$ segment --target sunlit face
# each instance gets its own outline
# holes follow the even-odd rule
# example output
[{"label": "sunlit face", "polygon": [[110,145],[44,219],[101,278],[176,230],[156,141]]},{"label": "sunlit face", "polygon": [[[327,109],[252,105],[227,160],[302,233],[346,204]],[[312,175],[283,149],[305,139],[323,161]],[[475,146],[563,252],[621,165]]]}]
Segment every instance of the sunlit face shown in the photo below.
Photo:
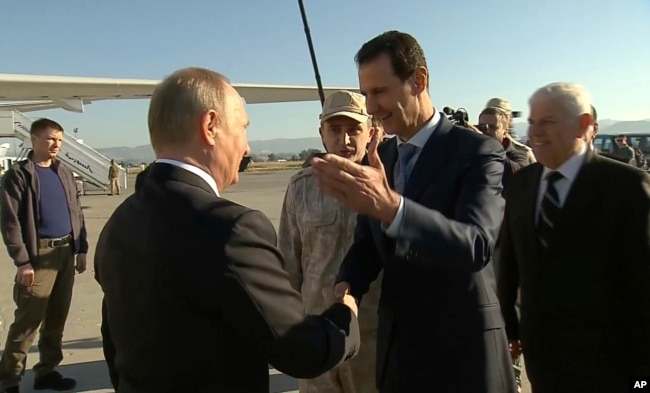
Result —
[{"label": "sunlit face", "polygon": [[367,146],[374,130],[370,129],[368,121],[361,122],[345,116],[336,116],[325,121],[320,130],[321,137],[328,153],[335,154],[349,159],[355,162],[360,162],[365,155]]},{"label": "sunlit face", "polygon": [[578,116],[570,116],[560,100],[541,98],[531,102],[528,132],[530,144],[538,161],[549,168],[556,169],[580,149],[592,119],[591,115],[585,114]]},{"label": "sunlit face", "polygon": [[246,129],[250,122],[242,98],[230,85],[227,90],[224,116],[220,116],[214,111],[209,111],[203,118],[205,138],[213,150],[211,171],[218,183],[219,189],[223,189],[239,182],[239,168],[242,158],[250,153],[250,148],[247,140]]},{"label": "sunlit face", "polygon": [[48,128],[37,132],[31,136],[32,146],[35,158],[47,160],[55,158],[59,152],[63,139],[63,132],[52,128]]},{"label": "sunlit face", "polygon": [[486,136],[487,135],[502,143],[508,131],[504,126],[503,122],[499,122],[497,116],[492,114],[483,114],[479,116],[479,124],[487,126]]},{"label": "sunlit face", "polygon": [[381,54],[376,58],[359,66],[358,76],[361,93],[366,97],[366,104],[368,113],[378,118],[387,134],[399,134],[417,123],[417,118],[419,111],[417,99],[418,89],[422,91],[422,85],[416,90],[416,84],[426,85],[426,77],[419,73],[410,81],[402,82],[394,72],[389,55]]}]

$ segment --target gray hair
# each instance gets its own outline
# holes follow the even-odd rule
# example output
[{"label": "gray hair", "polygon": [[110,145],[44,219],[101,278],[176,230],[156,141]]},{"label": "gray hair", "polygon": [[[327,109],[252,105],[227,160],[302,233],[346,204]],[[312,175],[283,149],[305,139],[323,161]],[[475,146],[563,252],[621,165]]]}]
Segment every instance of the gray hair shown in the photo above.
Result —
[{"label": "gray hair", "polygon": [[569,116],[577,118],[583,114],[592,114],[591,98],[589,94],[583,86],[577,83],[561,82],[549,84],[536,90],[528,101],[530,106],[536,101],[546,99],[560,100],[567,112]]}]

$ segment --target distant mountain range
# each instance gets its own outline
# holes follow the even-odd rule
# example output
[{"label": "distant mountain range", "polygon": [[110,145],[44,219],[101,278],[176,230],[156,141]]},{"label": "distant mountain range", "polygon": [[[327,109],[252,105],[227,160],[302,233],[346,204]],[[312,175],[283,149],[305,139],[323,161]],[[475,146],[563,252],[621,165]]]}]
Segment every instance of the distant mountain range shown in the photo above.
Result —
[{"label": "distant mountain range", "polygon": [[[289,139],[283,138],[277,139],[248,141],[253,155],[267,155],[272,153],[276,155],[295,155],[304,150],[313,149],[324,149],[320,137],[308,137]],[[112,147],[96,149],[104,154],[119,161],[144,162],[151,162],[154,158],[154,154],[150,145],[132,147]],[[599,122],[600,126],[599,134],[619,134],[650,133],[650,119],[637,121],[621,121],[605,119]],[[514,130],[520,138],[526,139],[527,129],[527,123],[515,123]]]},{"label": "distant mountain range", "polygon": [[[613,134],[611,135],[622,134],[650,133],[650,119],[635,121],[621,121],[606,119],[599,121],[599,134]],[[527,138],[527,130],[528,126],[527,123],[515,123],[514,130],[520,138],[526,140]]]},{"label": "distant mountain range", "polygon": [[[323,145],[319,137],[307,137],[309,138],[279,139],[248,141],[253,155],[266,155],[271,154],[289,156],[299,154],[302,150],[317,149],[323,150]],[[116,147],[100,148],[96,149],[107,156],[120,161],[150,162],[154,160],[155,156],[151,145],[144,145],[133,147]]]}]

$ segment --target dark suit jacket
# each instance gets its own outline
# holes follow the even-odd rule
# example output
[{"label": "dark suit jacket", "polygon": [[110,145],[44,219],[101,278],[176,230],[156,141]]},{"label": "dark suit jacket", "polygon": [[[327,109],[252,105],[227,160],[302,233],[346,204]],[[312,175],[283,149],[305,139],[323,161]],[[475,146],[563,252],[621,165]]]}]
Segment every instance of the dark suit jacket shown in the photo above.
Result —
[{"label": "dark suit jacket", "polygon": [[[378,221],[360,214],[353,244],[342,264],[337,280],[350,282],[352,294],[360,300],[383,267],[384,272],[379,310],[377,374],[377,382],[382,391],[409,392],[449,391],[475,393],[488,392],[501,393],[515,391],[503,320],[496,293],[496,284],[491,262],[493,249],[503,215],[504,201],[501,195],[505,153],[498,141],[452,124],[444,117],[424,147],[412,171],[405,191],[404,218],[399,239],[395,241],[387,237]],[[397,157],[396,138],[380,145],[379,153],[387,172],[387,180],[393,185],[393,170]]]},{"label": "dark suit jacket", "polygon": [[[535,215],[538,186],[543,167],[539,163],[526,167],[514,175],[505,194],[507,204],[500,242],[502,246],[498,269],[499,296],[506,320],[509,339],[521,339],[528,375],[535,392],[625,392],[629,375],[650,375],[650,176],[631,166],[616,162],[590,151],[568,194],[547,253],[543,253],[536,236]],[[517,287],[521,287],[521,320],[517,320],[514,305]]]},{"label": "dark suit jacket", "polygon": [[505,150],[506,155],[504,162],[504,172],[502,181],[504,188],[507,187],[510,177],[516,172],[525,166],[530,164],[528,157],[526,153],[520,149],[516,148],[514,144],[509,141]]},{"label": "dark suit jacket", "polygon": [[219,393],[226,392],[267,393],[269,389],[268,364],[293,377],[310,378],[320,375],[356,352],[359,344],[358,325],[349,308],[338,302],[321,315],[305,316],[300,294],[293,290],[283,267],[282,256],[276,247],[276,233],[268,218],[261,213],[216,196],[207,183],[195,174],[172,165],[156,163],[141,177],[136,193],[119,206],[106,224],[100,236],[95,257],[99,281],[104,291],[110,335],[116,350],[116,366],[120,380],[120,393],[147,393],[184,392]]},{"label": "dark suit jacket", "polygon": [[596,153],[604,157],[620,162],[624,163],[629,165],[629,160],[613,154],[605,152],[599,151]]}]

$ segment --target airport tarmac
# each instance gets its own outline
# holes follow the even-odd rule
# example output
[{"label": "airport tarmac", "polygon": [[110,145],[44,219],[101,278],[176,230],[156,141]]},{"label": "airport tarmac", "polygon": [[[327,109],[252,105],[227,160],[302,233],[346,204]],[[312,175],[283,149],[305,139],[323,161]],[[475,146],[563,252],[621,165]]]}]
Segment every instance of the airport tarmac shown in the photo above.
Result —
[{"label": "airport tarmac", "polygon": [[[77,379],[78,387],[70,392],[97,393],[106,393],[113,392],[103,358],[100,329],[101,317],[101,289],[94,279],[92,265],[97,238],[106,221],[119,203],[132,193],[135,176],[130,174],[128,181],[129,187],[119,196],[111,196],[95,194],[82,197],[90,247],[88,258],[88,270],[81,275],[77,275],[72,303],[63,339],[64,355],[60,370],[63,374]],[[223,192],[222,196],[241,204],[263,211],[277,228],[285,190],[290,178],[296,170],[265,173],[247,173],[241,174],[239,183]],[[12,298],[12,291],[15,269],[5,250],[0,250],[0,348],[4,348],[8,328],[12,321],[15,307]],[[298,393],[297,381],[270,368],[271,393]],[[38,360],[37,337],[28,355],[27,366],[29,370]],[[33,375],[31,371],[27,371],[21,387],[21,392],[32,392]],[[530,388],[525,380],[524,393],[530,392]]]}]

